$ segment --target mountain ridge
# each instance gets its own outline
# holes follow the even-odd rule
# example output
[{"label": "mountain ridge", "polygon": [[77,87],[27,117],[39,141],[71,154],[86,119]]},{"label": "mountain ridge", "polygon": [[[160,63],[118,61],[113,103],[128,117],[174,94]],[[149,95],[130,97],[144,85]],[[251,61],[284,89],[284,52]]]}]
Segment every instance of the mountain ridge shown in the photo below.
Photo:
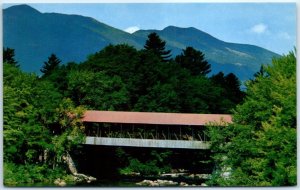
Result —
[{"label": "mountain ridge", "polygon": [[116,28],[110,26],[91,17],[83,16],[75,14],[47,13],[42,13],[28,5],[18,5],[4,9],[3,14],[3,46],[15,49],[17,61],[19,61],[23,70],[30,72],[38,72],[44,62],[51,53],[55,53],[64,63],[69,62],[81,62],[86,60],[87,56],[100,50],[110,44],[117,44],[126,43],[138,49],[142,49],[149,33],[156,32],[167,44],[166,48],[172,50],[173,57],[181,53],[187,46],[191,46],[205,54],[205,57],[212,66],[214,73],[221,71],[225,73],[233,72],[242,80],[246,80],[253,76],[254,73],[259,70],[261,64],[266,64],[271,63],[272,58],[280,55],[255,45],[233,43],[222,41],[209,34],[194,27],[183,28],[175,26],[168,26],[161,30],[139,30],[131,34]]}]

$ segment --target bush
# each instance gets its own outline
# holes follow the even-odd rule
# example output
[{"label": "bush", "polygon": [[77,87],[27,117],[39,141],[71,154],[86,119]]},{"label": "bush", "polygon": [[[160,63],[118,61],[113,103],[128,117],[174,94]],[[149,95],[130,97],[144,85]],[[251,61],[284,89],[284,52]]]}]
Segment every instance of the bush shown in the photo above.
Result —
[{"label": "bush", "polygon": [[66,178],[66,171],[60,168],[53,169],[49,169],[48,166],[44,165],[33,165],[29,164],[23,165],[17,165],[13,163],[4,163],[4,185],[7,186],[19,186],[26,183],[37,183],[42,182],[51,184],[55,179],[60,178]]}]

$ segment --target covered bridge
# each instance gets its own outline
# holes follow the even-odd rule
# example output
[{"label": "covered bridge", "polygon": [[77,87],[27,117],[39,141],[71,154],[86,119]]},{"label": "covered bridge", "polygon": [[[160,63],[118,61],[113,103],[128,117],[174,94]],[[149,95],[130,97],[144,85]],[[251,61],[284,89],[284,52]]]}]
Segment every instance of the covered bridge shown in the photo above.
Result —
[{"label": "covered bridge", "polygon": [[85,144],[94,145],[119,146],[147,147],[166,148],[206,149],[209,149],[209,140],[205,132],[205,125],[211,123],[222,126],[232,122],[231,115],[221,114],[199,114],[177,113],[140,112],[107,111],[86,111],[82,120],[86,126],[86,135],[87,135]]}]

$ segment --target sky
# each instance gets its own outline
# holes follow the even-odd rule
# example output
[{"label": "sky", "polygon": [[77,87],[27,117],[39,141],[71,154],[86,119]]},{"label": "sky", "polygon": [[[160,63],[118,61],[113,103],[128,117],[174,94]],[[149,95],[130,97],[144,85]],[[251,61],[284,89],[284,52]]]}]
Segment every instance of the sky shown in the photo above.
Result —
[{"label": "sky", "polygon": [[[296,45],[296,3],[112,3],[90,3],[86,4],[72,3],[34,3],[29,5],[41,12],[51,12],[69,14],[74,14],[92,17],[101,22],[117,28],[131,33],[140,29],[162,29],[171,25],[181,27],[194,27],[207,33],[221,40],[228,42],[257,45],[270,50],[281,55],[293,50]],[[4,4],[3,9],[13,5],[11,4]]]}]

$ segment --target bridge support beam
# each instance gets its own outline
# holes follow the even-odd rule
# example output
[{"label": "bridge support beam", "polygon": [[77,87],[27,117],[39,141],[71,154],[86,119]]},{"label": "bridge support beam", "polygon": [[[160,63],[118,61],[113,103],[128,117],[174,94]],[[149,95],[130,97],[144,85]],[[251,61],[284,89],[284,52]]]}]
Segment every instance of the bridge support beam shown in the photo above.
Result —
[{"label": "bridge support beam", "polygon": [[120,146],[139,147],[143,147],[164,148],[168,148],[189,149],[208,149],[211,147],[210,146],[209,142],[199,141],[179,140],[167,140],[147,139],[143,139],[123,138],[119,138],[99,137],[94,137],[88,136],[87,135],[85,144],[90,145],[94,145],[115,146]]}]

